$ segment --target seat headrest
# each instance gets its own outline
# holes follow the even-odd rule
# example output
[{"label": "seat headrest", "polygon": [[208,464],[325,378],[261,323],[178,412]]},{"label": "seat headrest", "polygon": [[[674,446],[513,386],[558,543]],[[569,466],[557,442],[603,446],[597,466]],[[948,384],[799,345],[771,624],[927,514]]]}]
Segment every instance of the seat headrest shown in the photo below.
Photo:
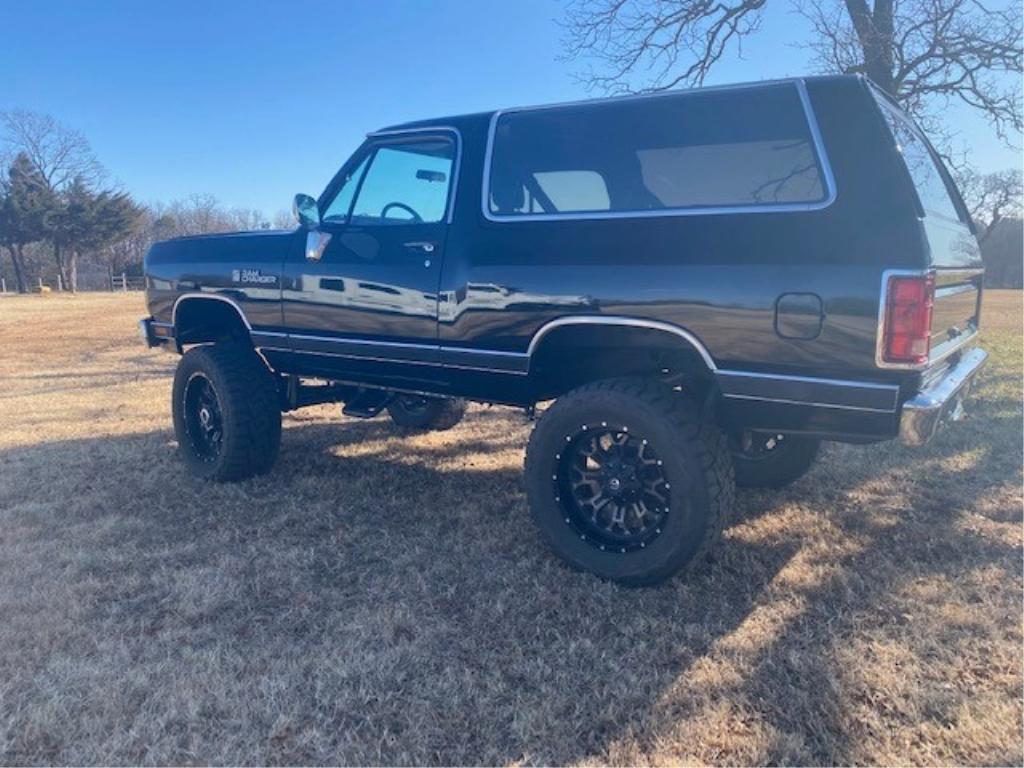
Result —
[{"label": "seat headrest", "polygon": [[510,214],[522,209],[525,205],[525,189],[521,181],[516,174],[509,172],[500,172],[493,175],[490,182],[490,192],[496,211],[502,214]]}]

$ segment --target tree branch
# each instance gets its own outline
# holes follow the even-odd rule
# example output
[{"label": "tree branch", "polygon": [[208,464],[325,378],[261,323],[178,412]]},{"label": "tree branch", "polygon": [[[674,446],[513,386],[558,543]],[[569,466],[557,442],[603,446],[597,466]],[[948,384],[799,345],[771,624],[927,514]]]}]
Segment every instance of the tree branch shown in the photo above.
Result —
[{"label": "tree branch", "polygon": [[[565,54],[568,59],[587,60],[590,65],[579,77],[588,90],[607,92],[666,89],[680,85],[700,86],[715,64],[735,45],[739,53],[742,38],[759,30],[760,12],[767,0],[574,0],[568,7],[563,25]],[[646,80],[638,87],[635,82],[639,76]]]}]

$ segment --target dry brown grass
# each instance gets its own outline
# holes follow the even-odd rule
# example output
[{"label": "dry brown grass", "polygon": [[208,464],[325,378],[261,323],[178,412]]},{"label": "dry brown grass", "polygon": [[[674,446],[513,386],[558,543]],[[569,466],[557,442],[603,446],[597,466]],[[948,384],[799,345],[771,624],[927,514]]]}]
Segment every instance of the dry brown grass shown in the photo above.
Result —
[{"label": "dry brown grass", "polygon": [[188,479],[174,453],[167,406],[174,357],[144,350],[134,334],[143,303],[138,295],[0,298],[0,763],[914,763],[1022,763],[1021,293],[989,292],[984,336],[994,359],[971,403],[972,418],[924,449],[831,446],[808,477],[785,491],[740,494],[738,515],[708,568],[656,590],[626,590],[568,570],[546,552],[528,518],[519,475],[528,426],[517,413],[477,409],[451,433],[397,436],[384,420],[353,423],[326,406],[287,416],[281,461],[270,476],[235,486],[207,486]]}]

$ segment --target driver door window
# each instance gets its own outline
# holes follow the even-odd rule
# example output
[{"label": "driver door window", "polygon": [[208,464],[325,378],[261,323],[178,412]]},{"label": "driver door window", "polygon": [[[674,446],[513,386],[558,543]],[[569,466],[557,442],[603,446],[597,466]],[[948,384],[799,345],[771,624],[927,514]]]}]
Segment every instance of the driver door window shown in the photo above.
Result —
[{"label": "driver door window", "polygon": [[323,223],[343,223],[347,221],[350,208],[356,191],[362,178],[370,156],[366,156],[358,165],[356,169],[346,176],[333,200],[323,213],[322,218]]},{"label": "driver door window", "polygon": [[358,225],[401,225],[439,223],[444,220],[448,205],[454,153],[453,142],[441,139],[431,139],[382,146],[376,150],[359,188],[349,222]]}]

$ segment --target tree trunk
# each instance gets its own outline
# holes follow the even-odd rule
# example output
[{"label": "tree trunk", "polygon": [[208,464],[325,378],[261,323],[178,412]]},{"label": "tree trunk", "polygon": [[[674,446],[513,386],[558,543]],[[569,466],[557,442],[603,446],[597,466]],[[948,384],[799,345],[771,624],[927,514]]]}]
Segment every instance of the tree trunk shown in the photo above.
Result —
[{"label": "tree trunk", "polygon": [[63,253],[60,244],[55,242],[53,245],[53,252],[61,282],[61,285],[64,290],[68,290],[70,285]]},{"label": "tree trunk", "polygon": [[893,68],[893,9],[892,0],[876,0],[874,12],[870,10],[865,0],[845,0],[845,4],[862,50],[864,64],[863,71],[876,85],[895,97],[895,80]]},{"label": "tree trunk", "polygon": [[18,292],[23,294],[28,292],[24,274],[22,246],[19,244],[12,246],[8,246],[8,248],[14,270]]},{"label": "tree trunk", "polygon": [[71,247],[69,256],[70,268],[70,282],[66,284],[69,285],[72,293],[77,293],[77,249]]},{"label": "tree trunk", "polygon": [[992,219],[987,225],[976,227],[977,231],[976,236],[979,246],[985,243],[993,232],[997,224],[1002,220],[1002,216],[997,214]]},{"label": "tree trunk", "polygon": [[894,0],[875,0],[873,15],[874,38],[875,44],[870,54],[865,56],[869,71],[869,76],[890,95],[895,96],[894,45],[894,27],[893,10]]}]

